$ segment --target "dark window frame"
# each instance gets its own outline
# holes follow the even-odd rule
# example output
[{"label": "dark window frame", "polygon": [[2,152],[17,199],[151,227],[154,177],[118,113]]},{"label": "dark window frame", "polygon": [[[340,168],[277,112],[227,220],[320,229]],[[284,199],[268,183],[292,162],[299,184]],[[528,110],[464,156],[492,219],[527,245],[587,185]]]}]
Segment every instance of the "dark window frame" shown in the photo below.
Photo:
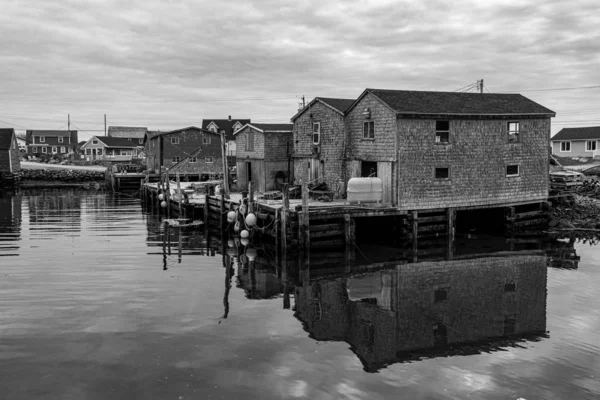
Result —
[{"label": "dark window frame", "polygon": [[[506,166],[506,177],[516,177],[520,176],[520,168],[519,164],[512,164]],[[509,170],[509,169],[513,169],[515,166],[516,168],[516,173],[513,171],[512,174]]]},{"label": "dark window frame", "polygon": [[[321,123],[319,122],[313,122],[312,125],[312,144],[314,145],[318,145],[320,144],[321,130]],[[315,132],[315,127],[316,125],[318,129]],[[315,142],[315,137],[315,135],[317,139]]]},{"label": "dark window frame", "polygon": [[[451,177],[450,167],[435,167],[434,170],[434,179],[439,180],[449,180]],[[441,176],[439,175],[444,175],[442,170],[446,170],[446,176]]]},{"label": "dark window frame", "polygon": [[363,121],[363,140],[374,140],[375,138],[375,130],[374,121],[370,120],[366,120],[368,121]]},{"label": "dark window frame", "polygon": [[[511,143],[518,143],[521,141],[520,132],[521,134],[520,127],[520,121],[509,121],[507,123],[508,141]],[[515,126],[510,126],[513,125]]]},{"label": "dark window frame", "polygon": [[[450,120],[436,120],[435,123],[436,124],[435,129],[435,143],[443,145],[450,143]],[[447,126],[443,126],[443,124],[447,124]],[[445,141],[442,139],[445,137]]]}]

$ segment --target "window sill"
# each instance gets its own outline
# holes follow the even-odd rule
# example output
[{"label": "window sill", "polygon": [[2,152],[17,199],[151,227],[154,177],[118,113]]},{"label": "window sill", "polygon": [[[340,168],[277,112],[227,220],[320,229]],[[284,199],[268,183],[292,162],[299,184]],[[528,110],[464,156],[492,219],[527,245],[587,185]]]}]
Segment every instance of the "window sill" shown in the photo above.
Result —
[{"label": "window sill", "polygon": [[376,140],[373,138],[362,138],[361,141],[368,142],[373,142]]},{"label": "window sill", "polygon": [[516,178],[521,176],[517,174],[518,175],[506,175],[507,178]]}]

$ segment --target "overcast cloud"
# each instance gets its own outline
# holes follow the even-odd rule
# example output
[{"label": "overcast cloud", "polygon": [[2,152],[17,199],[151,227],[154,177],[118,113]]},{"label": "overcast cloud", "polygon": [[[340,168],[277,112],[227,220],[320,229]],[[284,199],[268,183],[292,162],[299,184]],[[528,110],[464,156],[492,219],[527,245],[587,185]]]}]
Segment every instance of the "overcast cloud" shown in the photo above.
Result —
[{"label": "overcast cloud", "polygon": [[[483,78],[486,89],[492,92],[517,91],[558,113],[553,122],[553,134],[565,126],[600,125],[600,14],[597,0],[535,2],[531,0],[454,1],[242,1],[152,0],[20,1],[0,0],[0,68],[2,80],[0,126],[36,129],[62,129],[69,113],[75,129],[103,129],[103,114],[108,114],[109,125],[137,125],[159,130],[200,124],[202,118],[250,118],[266,122],[287,122],[297,109],[299,97],[357,97],[366,87],[400,89],[453,91]],[[539,89],[591,87],[598,88],[539,91]]]}]

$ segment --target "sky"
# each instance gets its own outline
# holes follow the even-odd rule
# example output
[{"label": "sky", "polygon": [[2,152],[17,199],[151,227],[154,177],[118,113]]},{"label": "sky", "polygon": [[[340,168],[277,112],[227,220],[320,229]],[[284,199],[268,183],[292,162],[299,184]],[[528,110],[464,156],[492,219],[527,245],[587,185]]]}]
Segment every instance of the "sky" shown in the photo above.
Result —
[{"label": "sky", "polygon": [[600,6],[597,0],[547,1],[518,0],[382,1],[271,0],[249,1],[149,0],[24,1],[0,0],[0,127],[23,129],[66,129],[69,114],[72,128],[80,130],[80,139],[104,133],[104,114],[108,125],[145,126],[151,129],[168,130],[201,124],[202,119],[249,118],[256,122],[289,122],[304,97],[307,104],[314,96],[356,98],[367,88],[440,91],[475,90],[475,81],[484,79],[484,93],[518,92],[558,113],[552,122],[552,135],[564,127],[600,126]]}]

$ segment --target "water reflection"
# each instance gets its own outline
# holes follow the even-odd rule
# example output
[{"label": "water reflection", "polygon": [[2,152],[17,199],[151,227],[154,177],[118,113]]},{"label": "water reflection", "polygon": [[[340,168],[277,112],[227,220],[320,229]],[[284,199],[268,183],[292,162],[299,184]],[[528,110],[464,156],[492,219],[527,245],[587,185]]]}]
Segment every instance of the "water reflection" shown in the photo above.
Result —
[{"label": "water reflection", "polygon": [[21,239],[21,222],[22,216],[21,211],[22,197],[16,194],[9,196],[0,196],[0,256],[18,256],[19,242]]}]

